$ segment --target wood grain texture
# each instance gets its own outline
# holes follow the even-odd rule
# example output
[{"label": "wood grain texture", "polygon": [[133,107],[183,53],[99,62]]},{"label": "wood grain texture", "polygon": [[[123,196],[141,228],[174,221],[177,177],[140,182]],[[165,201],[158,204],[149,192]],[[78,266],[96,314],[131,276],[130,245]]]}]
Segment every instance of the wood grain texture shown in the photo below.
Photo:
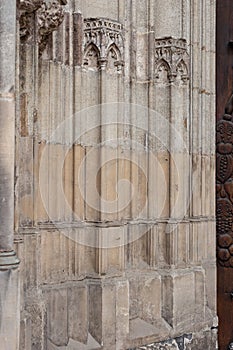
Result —
[{"label": "wood grain texture", "polygon": [[[226,148],[226,133],[222,136],[219,130],[222,124],[230,128],[231,121],[223,120],[224,113],[231,114],[231,109],[227,105],[232,94],[233,86],[233,73],[232,69],[233,59],[233,50],[229,44],[233,37],[233,4],[231,0],[217,0],[217,50],[216,63],[217,67],[216,76],[217,82],[216,86],[217,98],[216,110],[217,128],[217,156],[221,150],[221,146]],[[233,269],[226,267],[226,263],[218,264],[218,281],[217,285],[218,299],[219,335],[219,350],[227,350],[229,343],[233,341],[233,301],[230,294],[233,290]],[[223,246],[224,237],[228,234],[227,224],[233,217],[232,213],[228,213],[227,216],[221,215],[221,221],[217,219],[217,226],[218,246]],[[220,186],[225,192],[226,172],[224,169],[224,160],[221,151],[217,169],[217,192],[218,194]],[[229,198],[218,198],[217,194],[217,218],[219,218],[222,210],[226,211],[232,204]],[[226,155],[227,165],[228,170],[233,164],[233,160],[230,155]],[[222,248],[219,252],[220,262],[222,262],[223,255],[229,251],[223,251]],[[230,229],[231,232],[231,224]]]}]

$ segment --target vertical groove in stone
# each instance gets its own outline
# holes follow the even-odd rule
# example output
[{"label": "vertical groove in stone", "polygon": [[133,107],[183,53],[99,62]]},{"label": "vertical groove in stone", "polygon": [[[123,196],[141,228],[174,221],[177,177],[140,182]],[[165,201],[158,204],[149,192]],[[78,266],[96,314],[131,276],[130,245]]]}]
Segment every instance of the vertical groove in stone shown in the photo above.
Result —
[{"label": "vertical groove in stone", "polygon": [[81,66],[82,64],[82,45],[83,35],[83,31],[82,26],[83,28],[82,21],[83,21],[81,13],[73,13],[73,65],[76,66]]},{"label": "vertical groove in stone", "polygon": [[169,153],[170,151],[169,158],[169,216],[172,220],[172,218],[177,218],[175,209],[176,207],[177,194],[178,186],[177,179],[178,177],[176,165],[176,152],[175,137],[173,128],[175,128],[175,132],[176,130],[176,117],[177,119],[176,112],[176,88],[172,82],[169,87],[170,91],[170,107],[169,126],[169,130],[166,131],[169,133]]},{"label": "vertical groove in stone", "polygon": [[[34,85],[33,113],[31,115],[31,119],[33,139],[32,141],[33,145],[33,172],[32,176],[33,176],[32,182],[33,186],[33,192],[31,195],[31,200],[29,201],[29,205],[31,204],[30,201],[33,201],[32,207],[33,209],[33,225],[35,225],[37,218],[37,194],[38,188],[37,175],[39,159],[38,158],[38,136],[40,132],[39,109],[39,99],[41,95],[40,85],[42,77],[41,76],[41,64],[39,58],[39,49],[38,45],[34,45],[34,52],[33,63],[31,62],[34,72],[34,77],[33,81]],[[30,160],[30,152],[28,157]]]},{"label": "vertical groove in stone", "polygon": [[201,133],[201,147],[202,151],[201,152],[202,156],[201,167],[202,167],[201,174],[202,172],[201,181],[202,190],[201,197],[202,209],[201,216],[207,216],[206,207],[206,200],[209,201],[209,195],[206,188],[207,182],[205,176],[206,171],[208,166],[207,161],[207,156],[208,158],[207,151],[208,145],[206,144],[210,141],[206,138],[206,134],[208,129],[208,114],[206,110],[206,92],[207,94],[206,85],[206,31],[207,29],[205,24],[206,18],[206,2],[202,4],[201,11],[202,14],[201,21],[202,34],[200,38],[201,62],[201,73],[200,71],[201,77],[200,85],[201,113],[202,116],[201,121],[201,128],[199,132]]},{"label": "vertical groove in stone", "polygon": [[[105,164],[106,162],[108,163],[108,150],[104,149],[106,148],[105,143],[108,142],[111,137],[109,134],[109,130],[111,127],[106,119],[106,110],[104,104],[108,102],[108,97],[107,76],[106,67],[99,67],[99,88],[100,120],[100,146],[101,144],[100,153],[100,204],[99,202],[100,210],[100,216],[98,220],[103,221],[107,220],[107,209],[105,204],[108,200],[107,196],[108,194],[108,188],[110,180],[112,179],[108,178],[108,174],[104,171],[108,168],[108,164]],[[111,121],[113,119],[110,114]],[[116,173],[113,177],[115,178]]]},{"label": "vertical groove in stone", "polygon": [[65,65],[69,65],[70,63],[70,25],[71,27],[70,19],[70,15],[69,13],[65,13],[64,23],[63,28],[64,41],[63,52],[63,61]]},{"label": "vertical groove in stone", "polygon": [[147,255],[148,259],[148,265],[152,267],[156,267],[158,264],[159,247],[158,244],[158,225],[154,224],[149,226],[147,241],[147,247],[148,251]]},{"label": "vertical groove in stone", "polygon": [[[155,218],[157,215],[156,201],[154,197],[156,189],[157,174],[156,174],[158,165],[156,156],[155,143],[156,139],[155,116],[156,107],[155,104],[156,97],[155,97],[154,74],[154,51],[155,49],[154,44],[155,36],[154,29],[155,25],[154,12],[154,1],[150,0],[148,3],[149,8],[148,13],[149,20],[148,27],[149,30],[148,35],[148,81],[149,79],[148,88],[148,148],[148,167],[147,171],[148,181],[147,201],[148,209],[148,219]],[[149,258],[152,263],[154,263],[154,255],[156,247],[152,244],[151,251],[152,256]],[[148,239],[150,240],[150,235],[153,235],[155,230],[151,229],[149,233]],[[152,242],[151,243],[155,243],[156,237],[151,237]]]},{"label": "vertical groove in stone", "polygon": [[[213,40],[213,33],[215,33],[216,23],[216,13],[215,15],[216,7],[216,1],[210,1],[210,19],[209,38],[208,43],[209,41],[209,47],[210,63],[209,67],[211,67],[210,72],[210,89],[211,93],[210,106],[210,113],[209,111],[211,117],[210,122],[211,127],[210,140],[211,167],[211,171],[210,176],[212,180],[211,185],[211,189],[215,189],[215,117],[216,113],[215,106],[215,100],[216,96],[215,87],[215,74],[216,70],[215,68],[216,64],[215,61],[216,53],[215,44],[215,40]],[[210,209],[212,217],[215,217],[215,190],[211,190],[211,195],[210,199],[211,207]]]},{"label": "vertical groove in stone", "polygon": [[56,155],[58,146],[57,145],[57,140],[53,140],[53,134],[55,130],[56,126],[56,115],[57,105],[59,100],[57,99],[58,95],[58,84],[59,86],[57,71],[57,64],[52,61],[50,63],[50,98],[49,102],[50,112],[49,118],[50,122],[49,143],[48,147],[49,149],[49,172],[48,183],[49,195],[48,197],[49,201],[48,205],[49,213],[48,211],[49,217],[49,221],[56,221],[56,211],[58,203],[57,202],[57,181],[56,177],[57,173],[56,164]]},{"label": "vertical groove in stone", "polygon": [[64,22],[63,24],[59,26],[57,30],[52,33],[53,37],[54,53],[53,51],[54,56],[53,57],[53,61],[59,62],[63,62],[63,53],[65,42],[63,33],[64,34],[63,30],[64,26]]},{"label": "vertical groove in stone", "polygon": [[[65,209],[65,204],[66,198],[65,189],[65,185],[64,181],[65,177],[65,164],[66,156],[65,158],[67,148],[66,143],[67,145],[66,130],[66,126],[64,126],[65,113],[65,109],[66,93],[68,96],[68,100],[70,100],[69,89],[65,90],[66,82],[66,76],[65,74],[66,66],[64,62],[59,68],[61,77],[60,78],[60,92],[59,96],[60,102],[60,121],[59,126],[62,130],[61,148],[61,152],[60,159],[57,166],[58,167],[58,171],[61,171],[60,178],[60,185],[58,190],[60,194],[59,198],[60,204],[60,212],[59,217],[62,222],[66,222]],[[63,63],[64,61],[64,51],[65,49],[63,47]],[[64,31],[63,30],[63,35],[65,35]],[[62,169],[59,168],[61,167]]]},{"label": "vertical groove in stone", "polygon": [[18,108],[22,107],[22,97],[24,101],[24,111],[22,108],[17,115],[16,130],[17,136],[22,136],[18,140],[18,144],[15,155],[20,161],[16,166],[17,172],[27,174],[27,176],[23,178],[19,176],[16,179],[16,199],[19,205],[18,218],[20,225],[32,225],[33,221],[33,162],[29,161],[33,152],[33,141],[32,137],[34,132],[34,127],[35,103],[35,82],[34,78],[35,74],[35,67],[38,62],[33,63],[34,59],[34,49],[32,45],[25,45],[24,47],[20,46],[19,50],[19,63],[20,74],[24,77],[24,81],[21,80],[17,90],[18,96],[21,100],[21,104]]},{"label": "vertical groove in stone", "polygon": [[[130,123],[131,127],[130,134],[131,142],[137,141],[136,134],[138,130],[136,129],[137,123],[136,107],[137,101],[137,77],[136,70],[137,66],[136,64],[137,42],[137,24],[136,20],[137,18],[137,14],[136,10],[137,6],[135,0],[131,0],[131,25],[130,32],[131,36],[130,40],[131,44],[129,48],[130,50],[129,75],[129,79],[130,83],[129,87],[130,91],[130,102],[131,106],[130,113]],[[137,189],[137,180],[138,182],[137,173],[137,169],[138,168],[134,169],[134,153],[137,149],[137,142],[136,145],[132,145],[131,154],[130,180],[133,187],[134,185],[134,191],[131,192],[131,212],[130,217],[135,217],[137,201],[136,199]]]},{"label": "vertical groove in stone", "polygon": [[201,153],[200,138],[201,132],[197,132],[201,129],[200,120],[201,112],[201,108],[199,95],[200,73],[201,52],[199,47],[200,33],[200,25],[199,21],[201,17],[200,2],[193,0],[192,3],[191,14],[191,18],[196,18],[196,21],[192,21],[191,36],[191,40],[192,46],[191,55],[192,59],[191,66],[191,75],[192,79],[191,83],[193,89],[191,101],[192,107],[192,125],[191,129],[192,137],[192,152],[193,156],[192,169],[192,189],[193,193],[192,202],[192,216],[201,216],[201,181],[200,183],[201,175],[201,167],[199,154]]}]

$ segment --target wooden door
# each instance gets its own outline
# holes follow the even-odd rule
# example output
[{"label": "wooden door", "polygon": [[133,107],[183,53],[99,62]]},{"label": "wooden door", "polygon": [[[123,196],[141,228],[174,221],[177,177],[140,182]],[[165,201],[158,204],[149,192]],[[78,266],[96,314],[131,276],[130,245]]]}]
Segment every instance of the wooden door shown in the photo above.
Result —
[{"label": "wooden door", "polygon": [[219,334],[219,350],[233,349],[233,0],[217,0],[217,41],[216,70],[217,74],[216,83],[217,103],[216,107],[217,111],[216,132],[216,152],[217,156],[216,163],[216,187],[217,207],[216,211],[217,215],[217,262],[218,286],[217,284],[218,300]]}]

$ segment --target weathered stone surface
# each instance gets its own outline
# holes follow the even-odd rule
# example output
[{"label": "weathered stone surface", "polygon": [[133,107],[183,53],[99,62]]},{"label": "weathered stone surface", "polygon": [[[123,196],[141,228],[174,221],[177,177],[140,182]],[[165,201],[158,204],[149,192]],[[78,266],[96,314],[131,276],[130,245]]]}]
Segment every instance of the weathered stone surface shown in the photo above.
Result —
[{"label": "weathered stone surface", "polygon": [[69,338],[70,338],[81,343],[86,344],[88,339],[88,293],[86,285],[81,286],[73,287],[73,286],[68,289],[68,328]]},{"label": "weathered stone surface", "polygon": [[138,317],[148,322],[153,323],[154,320],[161,317],[161,294],[162,290],[161,279],[160,275],[156,273],[135,273],[128,276],[130,283],[130,318]]},{"label": "weathered stone surface", "polygon": [[217,349],[216,333],[212,331],[208,330],[203,332],[191,334],[186,334],[182,336],[160,342],[161,343],[152,343],[145,345],[139,347],[134,349],[128,349],[131,350],[140,350],[138,349],[145,350],[149,349],[148,350],[152,349],[157,350],[167,350],[171,349],[178,350],[182,350],[203,349],[212,350]]},{"label": "weathered stone surface", "polygon": [[8,270],[6,271],[0,271],[0,340],[2,348],[8,350],[12,349],[17,350],[19,347],[19,336],[20,310],[20,297],[19,270]]},{"label": "weathered stone surface", "polygon": [[162,315],[169,324],[179,332],[184,328],[186,330],[187,325],[196,325],[196,328],[204,318],[205,306],[204,274],[202,270],[198,271],[182,270],[177,270],[174,272],[161,272],[163,283],[163,297]]},{"label": "weathered stone surface", "polygon": [[[67,1],[44,2],[23,0],[18,10],[18,28],[21,33],[21,42],[17,42],[17,62],[15,75],[13,60],[15,44],[8,47],[11,38],[16,39],[15,31],[8,20],[15,14],[8,9],[6,18],[0,15],[0,36],[7,43],[2,50],[1,68],[8,60],[9,66],[0,71],[0,92],[7,95],[0,95],[1,130],[0,135],[0,170],[2,185],[0,189],[0,248],[12,249],[13,223],[22,243],[18,249],[22,261],[21,316],[21,350],[126,349],[139,349],[214,350],[217,336],[210,333],[210,328],[216,319],[215,233],[214,148],[215,84],[213,30],[215,1],[208,0],[203,7],[199,1],[167,1],[166,6],[162,0],[120,1]],[[7,37],[1,30],[4,25],[10,26]],[[16,110],[14,103],[13,87],[16,79]],[[14,151],[14,125],[16,125],[16,138]],[[1,9],[6,10],[5,4],[0,4]],[[14,165],[16,175],[14,188]]]},{"label": "weathered stone surface", "polygon": [[0,22],[1,32],[0,30],[1,53],[0,86],[0,90],[1,94],[4,93],[13,93],[15,86],[15,65],[16,43],[16,27],[15,23],[16,17],[16,5],[15,0],[11,0],[8,2],[1,2],[0,8],[1,8]]},{"label": "weathered stone surface", "polygon": [[15,0],[0,3],[0,41],[1,45],[0,50],[0,195],[0,287],[0,340],[1,346],[5,349],[19,349],[20,309],[20,289],[19,272],[17,269],[19,262],[14,251],[13,241],[14,235],[14,204],[15,162],[14,164],[15,156],[15,92],[16,60],[16,47],[17,43],[16,32],[16,3]]},{"label": "weathered stone surface", "polygon": [[47,308],[47,336],[51,341],[54,345],[61,346],[67,345],[69,340],[68,331],[68,301],[67,288],[61,289],[52,289],[47,292],[47,297],[48,301]]},{"label": "weathered stone surface", "polygon": [[0,176],[1,180],[0,193],[0,215],[1,219],[0,240],[0,251],[8,251],[12,250],[13,238],[14,207],[14,168],[13,164],[14,156],[14,111],[15,105],[14,100],[12,95],[10,95],[10,98],[4,98],[0,97],[0,116],[1,120],[0,139]]},{"label": "weathered stone surface", "polygon": [[25,303],[25,310],[28,317],[28,321],[26,325],[26,329],[25,331],[31,336],[30,343],[28,339],[27,338],[27,343],[30,349],[40,350],[46,347],[47,339],[47,337],[40,336],[48,333],[45,333],[46,319],[46,310],[44,302],[38,295],[34,294],[34,296]]},{"label": "weathered stone surface", "polygon": [[[49,2],[41,0],[31,1],[19,0],[18,3],[19,19],[20,29],[20,33],[21,41],[25,43],[29,40],[33,42],[38,42],[39,46],[39,53],[42,54],[48,42],[49,36],[53,31],[57,29],[62,22],[64,18],[64,14],[63,9],[61,5],[67,4],[67,0],[57,0]],[[37,27],[35,32],[34,20],[36,20]]]},{"label": "weathered stone surface", "polygon": [[91,335],[96,339],[99,344],[102,344],[106,349],[111,348],[121,349],[124,345],[129,332],[129,316],[128,312],[129,308],[129,292],[128,281],[123,279],[114,279],[110,280],[90,281],[89,288],[89,320],[90,324],[89,327]]}]

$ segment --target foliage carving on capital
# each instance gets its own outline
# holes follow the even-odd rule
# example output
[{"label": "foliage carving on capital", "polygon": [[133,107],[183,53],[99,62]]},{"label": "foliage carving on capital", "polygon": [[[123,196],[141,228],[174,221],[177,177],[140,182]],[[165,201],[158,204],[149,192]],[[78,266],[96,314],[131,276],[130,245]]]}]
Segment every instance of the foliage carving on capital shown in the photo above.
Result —
[{"label": "foliage carving on capital", "polygon": [[42,54],[47,44],[49,35],[60,26],[63,21],[64,17],[64,11],[62,5],[65,5],[66,1],[59,1],[58,0],[48,3],[44,2],[38,10],[36,16],[37,14],[37,22],[38,30],[37,39],[39,46],[39,53]]},{"label": "foliage carving on capital", "polygon": [[162,82],[167,81],[171,83],[177,81],[180,77],[180,80],[185,84],[189,78],[189,57],[187,49],[187,44],[185,39],[178,39],[171,37],[166,37],[168,38],[155,39],[155,80],[158,82]]},{"label": "foliage carving on capital", "polygon": [[43,0],[19,0],[18,3],[19,20],[20,28],[20,38],[22,41],[26,41],[33,36],[34,26],[33,21],[34,17],[34,13],[42,6],[43,2]]},{"label": "foliage carving on capital", "polygon": [[121,72],[124,64],[123,59],[124,50],[123,37],[123,30],[122,25],[118,22],[111,20],[103,18],[88,18],[84,20],[84,49],[83,66],[88,69],[106,69],[110,72]]},{"label": "foliage carving on capital", "polygon": [[62,22],[64,18],[64,11],[63,6],[67,4],[67,0],[55,0],[51,1],[41,0],[19,0],[19,13],[20,33],[20,37],[23,42],[27,41],[35,35],[36,41],[39,45],[39,53],[41,54],[45,48],[47,44],[48,38],[51,33],[58,28],[58,27]]}]

